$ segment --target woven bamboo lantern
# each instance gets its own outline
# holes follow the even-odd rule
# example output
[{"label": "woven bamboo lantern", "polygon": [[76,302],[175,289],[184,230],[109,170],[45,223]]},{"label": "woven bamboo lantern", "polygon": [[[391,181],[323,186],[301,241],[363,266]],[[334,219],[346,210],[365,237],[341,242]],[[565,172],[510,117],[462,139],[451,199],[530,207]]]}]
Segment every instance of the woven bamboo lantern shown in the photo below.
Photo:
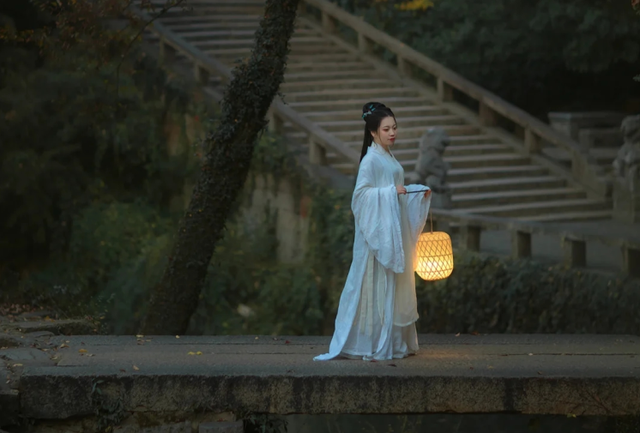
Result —
[{"label": "woven bamboo lantern", "polygon": [[415,271],[423,280],[432,281],[443,279],[449,277],[453,270],[453,253],[451,239],[447,233],[430,231],[421,234],[417,244],[416,258],[417,262]]}]

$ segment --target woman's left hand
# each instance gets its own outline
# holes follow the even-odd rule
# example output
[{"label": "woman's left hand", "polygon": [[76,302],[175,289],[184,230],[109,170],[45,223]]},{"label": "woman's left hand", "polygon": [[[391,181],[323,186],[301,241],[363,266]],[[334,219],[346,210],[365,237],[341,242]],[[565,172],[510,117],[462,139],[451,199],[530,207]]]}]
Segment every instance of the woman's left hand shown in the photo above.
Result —
[{"label": "woman's left hand", "polygon": [[431,190],[429,190],[424,193],[424,197],[425,199],[430,197],[431,193]]}]

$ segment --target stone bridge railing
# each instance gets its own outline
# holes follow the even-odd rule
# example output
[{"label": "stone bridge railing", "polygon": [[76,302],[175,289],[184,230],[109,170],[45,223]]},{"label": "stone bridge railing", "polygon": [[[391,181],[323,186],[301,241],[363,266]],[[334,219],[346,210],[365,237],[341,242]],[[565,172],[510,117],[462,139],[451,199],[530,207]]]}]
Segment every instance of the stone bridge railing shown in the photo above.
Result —
[{"label": "stone bridge railing", "polygon": [[465,214],[454,211],[433,209],[434,219],[439,223],[454,224],[458,226],[460,236],[457,248],[480,253],[482,232],[493,231],[509,231],[511,239],[511,257],[523,259],[532,257],[532,238],[536,236],[547,236],[557,239],[562,250],[563,260],[568,267],[583,268],[587,267],[587,249],[590,244],[596,247],[603,245],[620,249],[620,271],[632,277],[640,277],[640,234],[633,236],[616,236],[575,229],[568,230],[565,226],[548,223],[525,222],[506,218]]}]

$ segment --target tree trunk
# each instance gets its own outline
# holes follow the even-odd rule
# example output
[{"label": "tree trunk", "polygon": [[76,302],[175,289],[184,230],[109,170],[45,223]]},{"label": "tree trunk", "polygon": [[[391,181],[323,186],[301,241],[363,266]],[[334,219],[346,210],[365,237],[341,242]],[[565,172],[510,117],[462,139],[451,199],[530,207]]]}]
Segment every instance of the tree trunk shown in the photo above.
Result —
[{"label": "tree trunk", "polygon": [[249,60],[234,69],[233,78],[226,90],[222,105],[221,125],[207,139],[208,149],[186,213],[179,225],[179,231],[161,282],[152,291],[149,310],[141,331],[146,335],[180,334],[186,331],[191,316],[196,308],[216,242],[222,237],[224,225],[246,180],[256,140],[267,124],[265,117],[283,79],[289,48],[289,41],[292,34],[299,0],[267,0],[265,14],[256,33],[255,46]]}]

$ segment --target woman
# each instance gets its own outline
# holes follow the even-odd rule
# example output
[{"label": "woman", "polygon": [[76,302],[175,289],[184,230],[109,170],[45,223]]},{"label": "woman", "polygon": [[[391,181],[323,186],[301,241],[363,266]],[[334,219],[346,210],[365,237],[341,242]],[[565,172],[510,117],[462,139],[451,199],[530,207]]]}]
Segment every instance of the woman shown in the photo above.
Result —
[{"label": "woman", "polygon": [[364,105],[362,116],[365,122],[364,140],[357,179],[352,201],[352,209],[355,219],[355,235],[352,264],[341,297],[329,353],[315,357],[314,360],[328,360],[339,356],[368,360],[386,360],[394,358],[402,358],[417,352],[418,346],[415,322],[418,318],[415,286],[414,259],[417,240],[424,227],[430,204],[430,191],[411,193],[428,189],[421,185],[404,185],[404,170],[390,151],[396,138],[397,126],[393,112],[383,104],[373,102]]}]

